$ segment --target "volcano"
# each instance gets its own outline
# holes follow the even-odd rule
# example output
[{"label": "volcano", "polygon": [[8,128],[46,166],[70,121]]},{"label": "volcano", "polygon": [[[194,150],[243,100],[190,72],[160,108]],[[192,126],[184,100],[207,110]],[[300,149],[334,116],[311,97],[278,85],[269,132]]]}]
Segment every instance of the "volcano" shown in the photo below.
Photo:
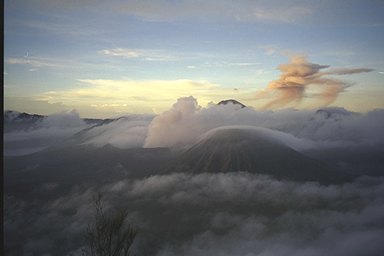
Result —
[{"label": "volcano", "polygon": [[295,150],[283,141],[279,132],[264,128],[244,127],[230,127],[232,126],[213,129],[204,135],[201,140],[189,149],[181,154],[176,160],[168,169],[177,172],[203,173],[236,172],[248,172],[269,175],[279,179],[301,181],[312,181],[329,184],[330,183],[340,183],[351,180],[351,176],[337,169],[317,160],[311,158]]},{"label": "volcano", "polygon": [[229,99],[227,100],[223,100],[216,104],[219,105],[224,105],[231,104],[241,106],[239,107],[244,108],[247,106],[238,101],[233,99]]}]

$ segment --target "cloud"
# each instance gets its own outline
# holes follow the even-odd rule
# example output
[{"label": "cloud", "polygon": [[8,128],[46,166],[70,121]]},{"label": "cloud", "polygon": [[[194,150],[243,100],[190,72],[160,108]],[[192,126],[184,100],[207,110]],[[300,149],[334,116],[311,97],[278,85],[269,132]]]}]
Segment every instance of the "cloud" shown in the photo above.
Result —
[{"label": "cloud", "polygon": [[372,69],[364,68],[350,68],[326,69],[330,66],[316,64],[308,62],[304,56],[292,56],[289,64],[283,64],[278,67],[281,72],[280,78],[269,83],[266,90],[258,93],[257,97],[262,98],[266,96],[270,96],[273,98],[264,107],[264,109],[270,109],[282,107],[292,103],[298,104],[303,99],[308,96],[307,91],[315,86],[320,91],[317,93],[312,95],[311,97],[316,98],[319,106],[327,106],[336,100],[339,94],[345,90],[349,85],[347,82],[327,76],[328,75],[342,75],[353,74],[372,71]]},{"label": "cloud", "polygon": [[103,3],[103,1],[97,0],[70,0],[63,2],[64,1],[54,0],[30,0],[26,2],[22,0],[16,0],[12,2],[14,3],[13,4],[9,4],[9,8],[15,8],[23,6],[26,6],[30,8],[47,8],[48,10],[55,9],[60,9],[65,10],[82,7],[90,7],[91,3],[99,5]]},{"label": "cloud", "polygon": [[248,108],[241,109],[241,106],[230,104],[220,106],[212,104],[205,108],[201,107],[195,98],[191,96],[181,98],[167,111],[155,117],[149,126],[148,134],[144,147],[183,147],[195,143],[205,132],[218,127],[232,125],[256,125],[257,122],[258,112]]},{"label": "cloud", "polygon": [[254,11],[254,19],[260,21],[265,22],[269,22],[273,23],[277,22],[282,23],[294,23],[303,18],[307,16],[312,14],[312,12],[311,8],[304,6],[287,6],[289,7],[281,8],[275,8],[277,7],[265,9],[266,8],[255,8]]},{"label": "cloud", "polygon": [[[77,37],[96,37],[107,36],[103,32],[99,30],[92,26],[88,25],[80,26],[77,24],[72,23],[73,21],[64,16],[60,16],[56,15],[57,16],[51,17],[51,22],[43,22],[35,20],[28,20],[25,24],[26,27],[39,30],[50,33],[62,36]],[[40,7],[46,9],[47,5]],[[54,9],[54,13],[58,11],[58,9]],[[53,10],[47,10],[48,12]],[[57,20],[60,19],[60,22]],[[35,8],[36,6],[32,7]]]},{"label": "cloud", "polygon": [[167,1],[153,1],[149,3],[145,1],[130,1],[119,6],[119,11],[152,21],[164,21],[184,19],[231,19],[236,21],[245,22],[282,23],[294,23],[311,14],[312,10],[310,6],[306,4],[282,3],[276,4],[258,1],[243,1],[239,2],[227,1],[201,1],[197,3],[194,1],[187,0],[176,3]]},{"label": "cloud", "polygon": [[[178,100],[169,111],[166,111],[160,115],[159,115],[150,123],[148,137],[146,140],[145,147],[153,147],[160,146],[171,147],[180,144],[184,145],[195,138],[197,134],[201,134],[200,124],[194,120],[194,114],[198,111],[199,107],[195,98],[191,97],[186,97],[178,99]],[[173,136],[169,136],[170,129],[174,132]],[[189,130],[191,132],[185,132]]]},{"label": "cloud", "polygon": [[28,55],[22,58],[15,58],[13,57],[4,59],[7,65],[21,65],[29,67],[29,70],[32,71],[38,70],[43,68],[75,70],[78,71],[79,68],[93,68],[98,69],[100,64],[95,64],[91,62],[86,62],[86,63],[79,59],[74,58],[70,58],[56,57],[57,58],[49,57],[42,57],[32,56],[27,53]]},{"label": "cloud", "polygon": [[[24,127],[22,126],[18,129],[8,129],[6,133],[4,133],[4,155],[25,155],[40,151],[50,146],[53,146],[63,142],[74,134],[90,126],[80,118],[80,116],[76,110],[72,110],[70,111],[64,111],[50,115],[34,123],[26,123]],[[9,124],[5,124],[6,127]]]},{"label": "cloud", "polygon": [[37,100],[35,96],[27,97],[10,97],[4,96],[4,110],[12,110],[22,112],[28,111],[30,113],[38,113],[44,115],[50,115],[61,112],[66,111],[69,109],[81,109],[81,114],[86,117],[101,117],[105,118],[105,116],[111,117],[110,108],[108,113],[104,112],[102,107],[98,108],[90,106],[78,105],[73,105],[71,104],[65,105],[61,102],[51,102],[44,100]]},{"label": "cloud", "polygon": [[4,134],[5,155],[24,155],[40,151],[48,147],[70,141],[77,144],[90,145],[101,147],[108,145],[123,149],[132,148],[139,148],[143,147],[147,134],[149,124],[153,118],[153,115],[132,115],[118,118],[109,122],[108,121],[98,120],[101,125],[95,125],[95,122],[87,123],[81,118],[75,109],[70,111],[65,111],[49,115],[35,122],[26,120],[12,121],[15,123],[21,123],[16,127],[6,122],[5,126],[7,130]]},{"label": "cloud", "polygon": [[41,125],[43,127],[54,127],[66,129],[66,128],[79,127],[84,127],[86,124],[80,117],[78,112],[75,110],[71,110],[69,111],[65,111],[53,114],[48,116],[42,120]]},{"label": "cloud", "polygon": [[210,104],[205,108],[200,106],[195,98],[191,97],[181,98],[167,111],[155,117],[149,126],[148,135],[145,143],[145,147],[161,147],[186,146],[195,143],[205,133],[214,128],[233,125],[242,125],[254,127],[263,127],[287,133],[304,141],[295,143],[292,142],[296,149],[301,149],[300,145],[304,147],[330,147],[338,145],[358,145],[367,144],[377,145],[384,142],[384,138],[381,133],[381,129],[384,129],[384,114],[383,110],[378,110],[362,114],[349,112],[341,108],[326,108],[318,110],[295,110],[289,109],[272,112],[273,111],[257,111],[250,108],[242,108],[234,104],[220,105]]},{"label": "cloud", "polygon": [[[191,146],[212,129],[229,126],[243,126],[270,129],[273,134],[288,143],[290,147],[300,151],[311,149],[322,149],[338,147],[344,147],[355,148],[373,146],[378,146],[384,144],[384,138],[382,132],[384,128],[384,111],[380,109],[363,114],[350,112],[342,108],[325,108],[314,110],[301,110],[287,109],[275,111],[258,111],[251,108],[242,108],[238,105],[229,104],[225,105],[218,105],[211,103],[203,108],[195,97],[181,97],[167,110],[155,116],[151,115],[137,115],[127,114],[112,122],[95,127],[84,132],[81,138],[81,143],[103,146],[109,144],[121,148],[144,147],[168,147],[183,148]],[[36,129],[24,133],[5,133],[6,150],[19,136],[21,144],[22,139],[37,138],[44,142],[44,135],[48,140],[51,133],[63,133],[63,137],[73,134],[83,128],[87,127],[79,117],[77,112],[64,112],[64,114],[56,115],[51,115],[38,125]],[[122,101],[129,102],[119,90],[120,83],[117,88],[108,88],[120,97]],[[206,89],[205,85],[188,85],[190,89],[197,88]],[[127,104],[126,108],[130,107],[129,103],[123,103]],[[140,98],[135,101],[145,100]],[[102,96],[108,97],[108,93]]]},{"label": "cloud", "polygon": [[229,67],[246,67],[259,65],[262,63],[256,62],[233,62],[223,61],[219,61],[217,62],[207,62],[202,64],[201,67],[204,68],[212,68]]},{"label": "cloud", "polygon": [[328,70],[328,74],[340,75],[355,74],[360,73],[369,72],[373,71],[373,69],[365,68],[335,68],[329,71]]},{"label": "cloud", "polygon": [[[126,113],[154,113],[162,112],[178,98],[190,95],[195,95],[202,102],[207,103],[213,101],[218,101],[225,97],[233,97],[233,92],[232,88],[223,88],[207,81],[197,81],[185,79],[173,80],[116,80],[94,79],[80,79],[79,81],[84,85],[78,88],[62,91],[52,91],[43,93],[37,96],[37,99],[41,101],[47,101],[51,103],[60,102],[66,105],[87,105],[97,107],[110,108],[114,108],[122,110]],[[246,89],[237,95],[249,95]],[[103,106],[94,102],[102,102]]]},{"label": "cloud", "polygon": [[382,178],[362,178],[352,183],[342,185],[322,186],[315,183],[302,183],[276,180],[266,176],[243,173],[227,173],[207,174],[181,174],[157,175],[134,180],[126,179],[113,181],[109,183],[90,186],[74,186],[72,190],[49,200],[25,200],[5,195],[5,214],[4,223],[6,252],[14,252],[21,248],[25,253],[54,254],[66,255],[76,251],[80,252],[83,245],[82,236],[85,232],[87,223],[92,220],[92,197],[99,191],[103,192],[105,209],[127,208],[129,212],[128,221],[138,227],[140,231],[133,252],[139,254],[166,256],[175,255],[278,255],[349,255],[380,255],[383,249],[382,237],[384,233],[382,216],[384,183]]},{"label": "cloud", "polygon": [[107,124],[94,127],[85,132],[80,136],[76,138],[77,142],[83,142],[83,144],[89,144],[101,147],[109,144],[115,147],[124,149],[129,148],[139,148],[143,147],[147,134],[148,126],[154,116],[136,115],[138,116],[132,116],[122,117]]},{"label": "cloud", "polygon": [[[142,174],[137,178],[113,178],[114,165],[98,167],[90,159],[87,151],[78,151],[79,172],[72,176],[68,166],[56,163],[42,152],[37,160],[30,156],[22,163],[29,167],[15,176],[23,178],[11,180],[7,174],[4,204],[5,251],[7,255],[31,254],[80,255],[83,247],[83,234],[92,218],[92,197],[98,192],[103,192],[106,209],[126,208],[129,212],[128,221],[139,227],[140,232],[133,250],[134,255],[278,255],[379,255],[383,250],[384,223],[382,219],[384,182],[382,177],[362,177],[350,183],[326,186],[313,182],[300,182],[277,180],[271,177],[248,173],[177,173],[150,175]],[[138,147],[179,146],[190,145],[214,128],[232,125],[251,126],[298,149],[308,148],[319,148],[316,154],[347,154],[352,150],[370,155],[367,161],[372,161],[376,154],[381,159],[384,142],[384,110],[377,110],[362,114],[350,112],[341,108],[324,108],[316,110],[303,110],[257,111],[231,104],[200,106],[194,97],[185,97],[179,99],[169,110],[155,117],[131,115],[91,128],[83,122],[75,110],[49,116],[30,130],[4,133],[5,149],[17,145],[24,149],[42,142],[55,145],[77,132],[77,142],[101,146],[109,144],[122,148]],[[39,161],[47,161],[47,176],[39,167]],[[107,170],[97,183],[95,176],[102,175],[103,167]],[[364,154],[358,153],[356,159],[364,158]],[[57,177],[53,183],[51,177]]]},{"label": "cloud", "polygon": [[[60,12],[86,7],[88,11],[108,13],[108,14],[121,13],[138,17],[151,21],[171,21],[183,19],[214,20],[230,19],[239,22],[285,23],[295,23],[300,21],[313,14],[314,8],[306,1],[262,1],[244,0],[239,2],[235,2],[230,0],[214,1],[204,1],[184,0],[175,2],[167,0],[146,1],[136,1],[132,0],[126,1],[109,1],[107,4],[105,1],[93,0],[70,1],[35,0],[23,1],[17,0],[7,6],[8,9],[24,7],[30,10],[39,11],[44,10],[48,12]],[[79,28],[74,28],[73,32],[63,27],[58,26],[57,28],[65,33],[74,34],[78,34]],[[41,27],[45,27],[54,33],[54,29],[49,28],[46,24],[40,22],[37,26]],[[80,34],[89,35],[89,31],[83,30]]]},{"label": "cloud", "polygon": [[341,108],[324,108],[316,110],[300,110],[288,109],[276,111],[260,111],[231,104],[223,105],[210,104],[205,107],[200,106],[196,99],[192,97],[185,97],[179,99],[170,109],[156,116],[152,115],[126,115],[111,122],[106,122],[91,128],[92,124],[86,124],[82,121],[77,112],[66,112],[49,116],[41,122],[30,125],[15,124],[14,126],[5,123],[4,146],[4,152],[5,156],[16,155],[25,155],[42,150],[50,146],[67,142],[71,138],[70,142],[101,147],[109,144],[120,149],[168,147],[175,151],[188,149],[213,130],[228,127],[240,127],[250,129],[265,129],[271,137],[277,138],[293,149],[317,159],[331,163],[345,169],[352,169],[358,173],[380,173],[382,147],[384,143],[384,111],[380,109],[363,114],[351,112]]},{"label": "cloud", "polygon": [[[252,175],[245,173],[229,173],[227,174],[202,174],[198,175],[184,174],[161,175],[131,182],[120,182],[118,188],[113,193],[124,194],[129,202],[144,201],[170,210],[182,206],[186,209],[177,211],[178,218],[173,220],[181,223],[189,239],[170,242],[165,238],[165,244],[156,255],[283,255],[288,253],[292,255],[360,255],[366,253],[377,255],[383,248],[380,237],[384,234],[380,212],[384,209],[380,199],[383,186],[382,179],[371,181],[362,179],[350,184],[339,186],[322,186],[312,183],[301,183],[277,181],[264,176]],[[183,216],[189,216],[187,222],[183,222]],[[190,207],[200,211],[189,211]],[[164,216],[155,214],[159,219]],[[117,188],[114,184],[110,188]],[[195,230],[188,233],[188,229]]]},{"label": "cloud", "polygon": [[61,66],[60,64],[50,59],[33,57],[30,57],[26,58],[8,58],[5,60],[6,64],[15,65],[27,65],[33,67],[56,67]]},{"label": "cloud", "polygon": [[139,59],[149,61],[174,61],[178,59],[176,56],[171,56],[173,55],[167,54],[161,50],[154,50],[134,49],[118,48],[115,48],[111,49],[105,49],[98,52],[102,54],[109,56],[116,57],[121,57],[131,59]]}]

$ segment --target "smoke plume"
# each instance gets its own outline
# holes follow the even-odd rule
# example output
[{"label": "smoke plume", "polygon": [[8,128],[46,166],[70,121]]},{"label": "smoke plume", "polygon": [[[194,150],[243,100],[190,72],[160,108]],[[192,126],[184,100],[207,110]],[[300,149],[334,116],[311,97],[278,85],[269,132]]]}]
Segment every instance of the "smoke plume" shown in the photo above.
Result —
[{"label": "smoke plume", "polygon": [[318,99],[320,106],[326,106],[334,102],[340,93],[349,85],[346,81],[340,80],[329,76],[353,74],[372,71],[372,69],[364,68],[350,68],[328,69],[330,66],[316,64],[308,62],[304,56],[292,56],[289,64],[281,64],[278,68],[282,73],[278,79],[270,82],[267,88],[267,94],[269,93],[275,98],[264,106],[264,109],[279,108],[291,103],[299,103],[303,98],[307,96],[306,92],[308,91],[309,87],[317,86],[320,92],[312,96]]}]

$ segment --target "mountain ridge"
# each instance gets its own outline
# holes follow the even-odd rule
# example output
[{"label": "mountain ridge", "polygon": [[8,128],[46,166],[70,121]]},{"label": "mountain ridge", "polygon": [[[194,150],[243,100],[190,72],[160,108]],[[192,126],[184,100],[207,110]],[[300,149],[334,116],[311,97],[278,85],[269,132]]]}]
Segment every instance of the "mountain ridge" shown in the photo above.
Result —
[{"label": "mountain ridge", "polygon": [[303,155],[286,144],[280,139],[274,136],[275,131],[264,128],[236,127],[221,127],[210,131],[197,143],[189,149],[181,154],[171,165],[167,167],[169,171],[193,173],[246,172],[270,175],[280,179],[285,179],[299,181],[313,181],[327,184],[334,183],[339,183],[351,180],[351,176],[310,157]]}]

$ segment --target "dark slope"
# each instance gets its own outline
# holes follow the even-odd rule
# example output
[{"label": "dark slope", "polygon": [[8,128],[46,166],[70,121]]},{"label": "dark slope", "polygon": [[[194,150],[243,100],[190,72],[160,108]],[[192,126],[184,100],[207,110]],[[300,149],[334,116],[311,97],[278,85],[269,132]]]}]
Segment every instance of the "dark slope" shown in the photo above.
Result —
[{"label": "dark slope", "polygon": [[248,128],[220,128],[210,132],[204,139],[182,154],[172,165],[167,168],[167,171],[186,172],[198,173],[207,172],[215,173],[220,172],[233,172],[238,171],[270,175],[280,179],[284,179],[300,181],[315,181],[323,183],[338,183],[350,180],[350,176],[326,165],[316,160],[310,158],[296,151],[277,139],[273,137],[273,132],[263,128],[258,128],[254,129]]},{"label": "dark slope", "polygon": [[84,184],[100,184],[120,180],[126,178],[142,178],[158,172],[171,157],[170,149],[164,148],[159,148],[145,149],[141,148],[121,149],[108,145],[101,148],[89,146],[68,146],[54,147],[32,154],[24,156],[4,157],[4,178],[7,182],[5,183],[4,192],[10,195],[17,195],[21,197],[30,196],[34,193],[40,194],[45,191],[42,188],[47,185],[55,185],[57,191],[50,191],[51,195],[40,195],[43,196],[54,196],[55,192],[62,193],[74,186]]}]

